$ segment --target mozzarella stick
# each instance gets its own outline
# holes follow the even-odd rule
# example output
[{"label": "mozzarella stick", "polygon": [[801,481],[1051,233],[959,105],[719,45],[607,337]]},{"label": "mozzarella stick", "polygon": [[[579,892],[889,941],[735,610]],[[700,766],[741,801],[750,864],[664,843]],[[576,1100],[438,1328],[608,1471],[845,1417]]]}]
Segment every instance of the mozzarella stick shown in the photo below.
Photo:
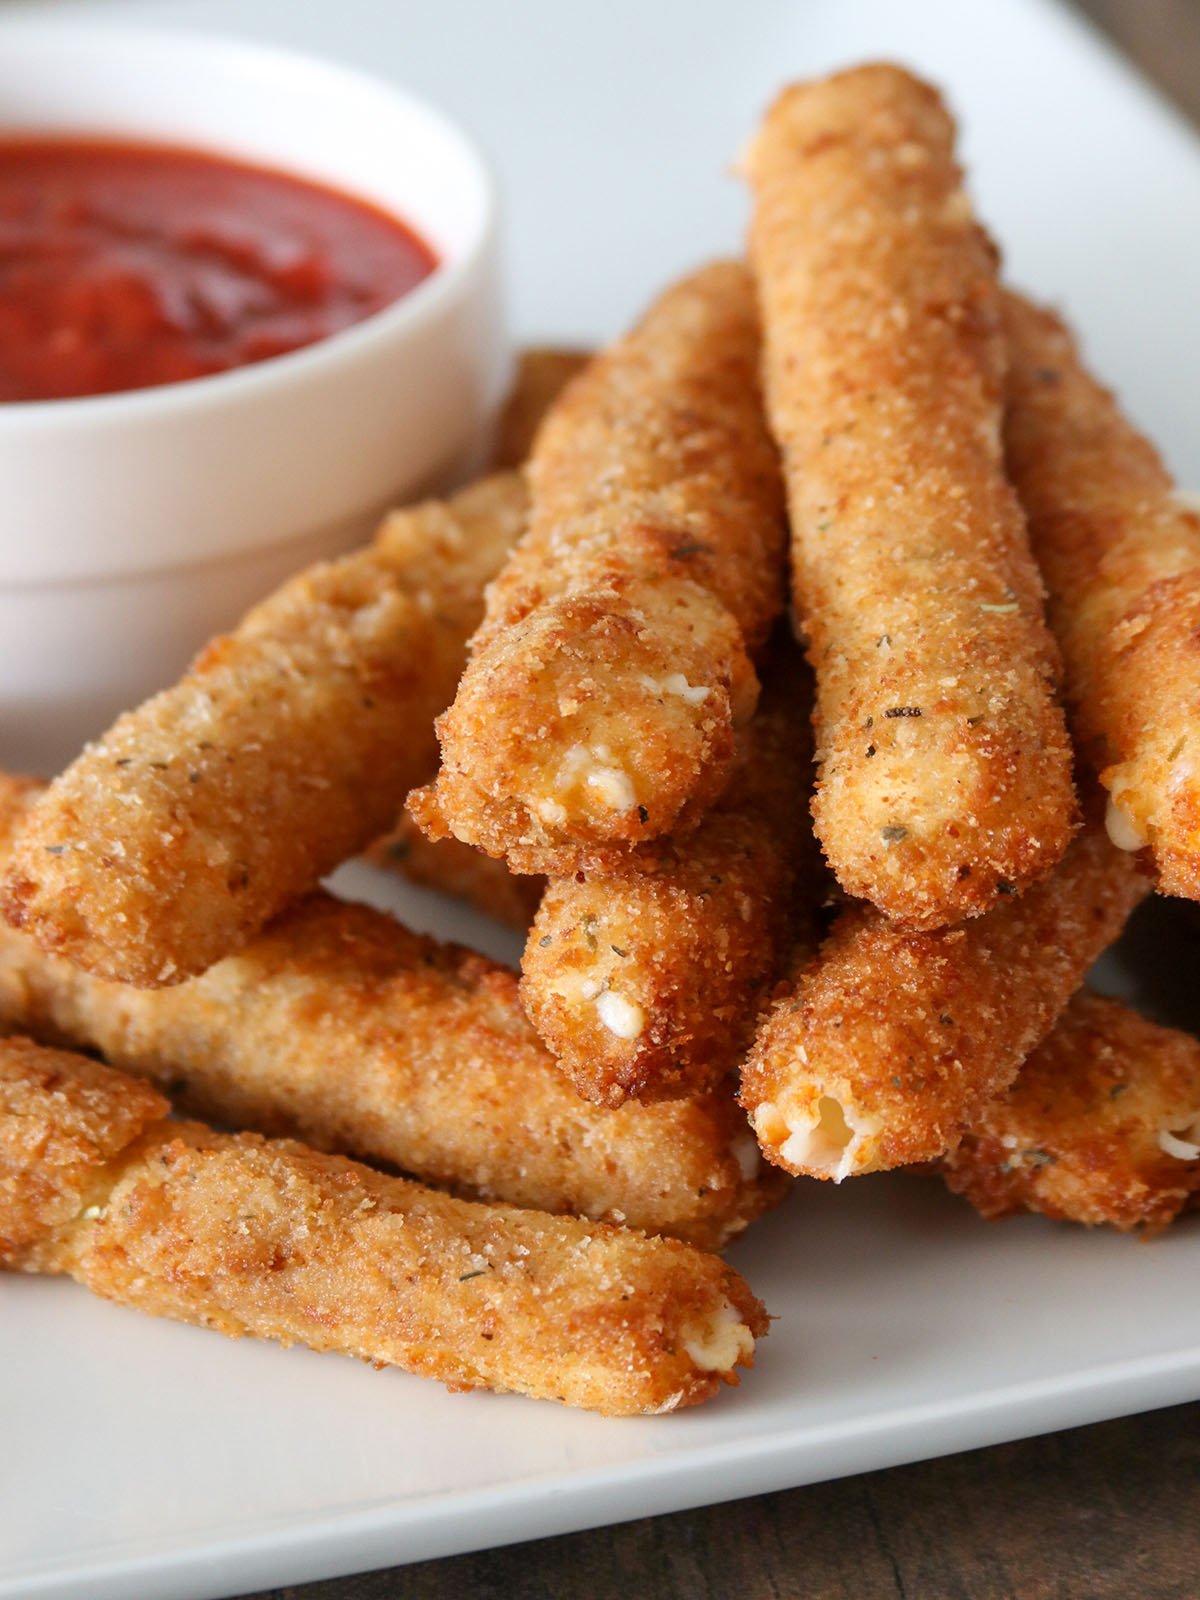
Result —
[{"label": "mozzarella stick", "polygon": [[488,1389],[553,1400],[615,1416],[662,1413],[705,1400],[752,1362],[755,1339],[768,1332],[765,1311],[733,1268],[689,1246],[587,1221],[464,1201],[291,1141],[218,1133],[201,1123],[168,1121],[169,1103],[135,1079],[93,1061],[18,1039],[0,1043],[0,1267],[69,1275],[98,1295],[149,1313],[221,1331],[342,1353],[440,1380],[453,1390]]},{"label": "mozzarella stick", "polygon": [[[727,1085],[695,1099],[610,1111],[586,1105],[562,1076],[522,1015],[514,974],[472,953],[412,934],[385,914],[316,892],[271,924],[249,947],[186,984],[151,992],[98,980],[63,960],[47,957],[22,933],[0,931],[0,1028],[102,1053],[114,1066],[157,1080],[191,1114],[389,1164],[465,1195],[619,1222],[717,1248],[781,1198],[785,1182],[759,1161],[756,1143]],[[0,855],[4,828],[37,791],[19,779],[0,781]]]},{"label": "mozzarella stick", "polygon": [[1042,617],[1042,592],[1018,502],[1005,478],[1000,438],[1004,352],[993,249],[974,220],[953,158],[953,124],[936,92],[894,66],[870,66],[786,90],[771,108],[748,154],[747,169],[755,199],[750,245],[763,319],[767,411],[783,456],[791,521],[795,606],[817,677],[815,828],[842,888],[912,929],[935,928],[987,910],[997,898],[1038,880],[1062,857],[1076,822],[1069,742],[1054,690],[1058,656]]},{"label": "mozzarella stick", "polygon": [[1200,900],[1200,656],[1200,513],[1174,496],[1171,478],[1153,447],[1123,416],[1114,397],[1086,372],[1067,327],[1054,315],[1010,294],[1004,306],[1010,353],[1006,439],[1010,473],[1028,514],[1033,545],[1049,590],[1049,616],[1062,650],[1076,736],[1109,794],[1108,825],[1113,842],[1130,851],[1147,847],[1163,892]]},{"label": "mozzarella stick", "polygon": [[957,928],[910,934],[866,908],[844,911],[815,961],[803,964],[764,1017],[743,1071],[742,1100],[769,1160],[794,1173],[836,1179],[933,1160],[949,1150],[986,1104],[1011,1085],[1025,1059],[1049,1031],[1096,958],[1116,937],[1149,886],[1135,859],[1115,849],[1097,822],[1078,837],[1056,871],[1024,894]]},{"label": "mozzarella stick", "polygon": [[[731,787],[691,834],[639,846],[627,869],[615,874],[582,873],[550,881],[528,937],[520,992],[527,1014],[581,1096],[601,1104],[618,1105],[630,1096],[653,1101],[710,1088],[736,1067],[749,1042],[761,1000],[777,975],[804,874],[814,888],[817,874],[805,857],[808,738],[806,707],[789,704],[798,697],[795,681],[771,683],[749,729]],[[800,661],[780,676],[791,680]]]},{"label": "mozzarella stick", "polygon": [[498,422],[490,464],[495,470],[521,467],[529,456],[537,430],[546,412],[568,382],[580,372],[592,357],[588,351],[550,347],[531,347],[519,352],[515,380]]},{"label": "mozzarella stick", "polygon": [[392,514],[366,549],[303,572],[249,613],[233,634],[210,643],[183,680],[122,717],[52,785],[32,813],[0,889],[0,909],[44,948],[102,977],[148,987],[177,983],[244,945],[269,918],[393,823],[408,788],[431,770],[437,757],[432,721],[453,695],[468,638],[482,611],[481,594],[524,522],[526,499],[521,477],[510,473],[485,480],[449,500]]},{"label": "mozzarella stick", "polygon": [[456,700],[438,723],[442,765],[435,785],[410,799],[410,808],[430,835],[454,834],[522,872],[567,872],[594,863],[598,849],[624,853],[633,844],[693,825],[722,790],[732,767],[735,728],[752,712],[758,685],[751,664],[783,602],[782,492],[777,462],[761,413],[757,383],[758,335],[750,278],[739,264],[721,263],[702,270],[664,294],[632,334],[590,364],[564,392],[539,431],[530,463],[530,527],[492,587]]},{"label": "mozzarella stick", "polygon": [[[545,882],[537,877],[519,877],[491,858],[452,838],[428,840],[405,811],[392,830],[366,852],[372,863],[398,872],[413,883],[447,893],[470,904],[483,913],[522,932],[527,930],[541,897]],[[499,419],[490,464],[495,471],[524,465],[543,417],[566,384],[592,359],[589,351],[552,347],[531,347],[519,351],[515,379]]]},{"label": "mozzarella stick", "polygon": [[406,812],[393,830],[369,849],[366,857],[376,865],[394,871],[418,886],[437,890],[460,900],[518,932],[526,933],[536,912],[545,887],[545,878],[512,874],[503,863],[453,838],[429,840]]},{"label": "mozzarella stick", "polygon": [[1107,1225],[1123,1231],[1166,1227],[1200,1192],[1200,1042],[1185,1033],[1151,1023],[1117,1001],[1082,991],[1074,998],[1052,1032],[1032,1054],[1007,1093],[986,1106],[940,1166],[946,1183],[988,1219],[1028,1211],[1087,1225]]}]

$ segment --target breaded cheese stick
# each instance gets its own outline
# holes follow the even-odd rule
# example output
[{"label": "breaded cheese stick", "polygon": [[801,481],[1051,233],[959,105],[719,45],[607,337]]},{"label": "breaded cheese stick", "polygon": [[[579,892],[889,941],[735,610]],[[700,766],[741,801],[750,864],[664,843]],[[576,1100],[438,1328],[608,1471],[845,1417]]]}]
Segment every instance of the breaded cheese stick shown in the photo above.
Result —
[{"label": "breaded cheese stick", "polygon": [[503,863],[451,837],[434,840],[428,839],[409,815],[404,813],[395,827],[365,853],[374,864],[396,872],[414,884],[442,892],[460,900],[518,932],[527,932],[540,902],[547,881],[540,876],[515,876]]},{"label": "breaded cheese stick", "polygon": [[1085,827],[1056,871],[1022,895],[1004,900],[985,916],[951,929],[909,934],[870,909],[844,911],[816,959],[804,964],[764,1016],[743,1072],[742,1099],[767,1158],[789,1171],[832,1180],[929,1161],[944,1155],[987,1104],[1012,1083],[1025,1059],[1049,1031],[1096,958],[1115,938],[1150,886],[1134,858],[1115,850],[1099,822]]},{"label": "breaded cheese stick", "polygon": [[433,836],[450,833],[525,872],[568,872],[589,864],[588,850],[617,849],[693,825],[726,784],[734,752],[734,727],[752,712],[757,686],[750,658],[761,646],[783,603],[782,487],[759,400],[757,322],[749,276],[739,263],[719,263],[698,272],[662,295],[633,333],[588,365],[561,396],[538,433],[530,463],[530,527],[488,593],[487,609],[454,703],[438,722],[442,764],[435,784],[408,802],[419,822]]},{"label": "breaded cheese stick", "polygon": [[521,999],[529,1017],[580,1095],[599,1104],[618,1105],[631,1095],[650,1102],[712,1087],[737,1066],[749,1042],[761,1000],[777,976],[799,898],[816,887],[815,861],[806,857],[809,740],[807,710],[794,678],[807,673],[794,656],[769,680],[758,712],[748,728],[731,785],[695,830],[680,837],[646,842],[619,873],[581,873],[550,881],[530,931],[522,963]]},{"label": "breaded cheese stick", "polygon": [[656,1414],[705,1400],[752,1362],[755,1339],[768,1332],[765,1311],[733,1268],[689,1246],[592,1222],[464,1201],[297,1143],[215,1132],[199,1122],[168,1122],[169,1103],[136,1079],[84,1058],[17,1039],[0,1042],[0,1266],[38,1273],[65,1273],[104,1298],[237,1337],[246,1335],[342,1353],[440,1380],[453,1390],[485,1388],[585,1407],[613,1416]]},{"label": "breaded cheese stick", "polygon": [[[450,837],[439,840],[427,839],[406,811],[402,813],[394,828],[365,853],[374,864],[397,871],[413,883],[446,892],[518,931],[526,931],[540,900],[544,884],[539,877],[518,877],[494,860]],[[544,415],[566,385],[588,364],[592,352],[558,347],[528,347],[518,352],[516,375],[498,423],[490,464],[494,470],[519,468],[525,463]]]},{"label": "breaded cheese stick", "polygon": [[[447,893],[523,933],[528,928],[545,887],[539,877],[518,877],[496,861],[451,837],[437,840],[427,839],[406,811],[402,813],[394,828],[365,853],[374,864],[397,871],[413,883]],[[552,347],[528,347],[519,352],[515,378],[498,423],[490,464],[493,469],[518,468],[525,463],[542,418],[566,385],[592,359],[590,351]]]},{"label": "breaded cheese stick", "polygon": [[1030,1210],[1053,1218],[1123,1230],[1165,1227],[1200,1193],[1200,1042],[1185,1033],[1153,1024],[1119,1002],[1084,991],[1077,994],[1052,1031],[1027,1060],[1013,1086],[976,1116],[958,1147],[942,1159],[941,1170],[947,1185],[990,1219]]},{"label": "breaded cheese stick", "polygon": [[[0,1029],[25,1031],[53,1043],[98,1050],[115,1066],[157,1080],[191,1114],[390,1164],[468,1196],[615,1221],[716,1248],[781,1198],[787,1182],[759,1160],[757,1146],[729,1086],[690,1100],[609,1110],[586,1105],[562,1076],[523,1015],[514,974],[478,955],[411,934],[384,913],[315,893],[278,919],[242,952],[183,985],[151,992],[98,980],[63,960],[47,957],[24,934],[0,930]],[[28,784],[4,779],[0,784],[0,856],[4,829],[30,797]]]},{"label": "breaded cheese stick", "polygon": [[43,948],[103,977],[149,987],[180,982],[245,944],[269,918],[393,823],[407,790],[435,765],[433,719],[453,695],[468,638],[482,611],[482,591],[524,523],[527,497],[519,474],[488,478],[452,498],[390,515],[369,547],[299,574],[248,614],[234,633],[211,643],[180,682],[124,716],[53,783],[31,815],[0,892],[0,906],[11,923],[28,931]]},{"label": "breaded cheese stick", "polygon": [[936,92],[897,68],[880,64],[788,89],[771,106],[746,161],[755,199],[750,245],[763,319],[767,410],[784,462],[791,519],[795,606],[817,677],[815,825],[830,865],[843,888],[911,928],[935,928],[984,911],[1001,895],[1039,879],[1062,857],[1076,822],[1067,733],[1053,692],[1058,657],[1042,617],[1042,592],[1018,502],[1005,477],[1000,438],[1004,353],[993,250],[972,215],[954,159],[952,122]]},{"label": "breaded cheese stick", "polygon": [[1151,444],[1124,418],[1113,395],[1088,374],[1067,328],[1058,317],[1010,294],[1003,305],[1010,352],[1006,438],[1010,473],[1028,514],[1033,546],[1049,590],[1049,617],[1061,647],[1076,736],[1109,793],[1108,827],[1115,843],[1126,849],[1148,848],[1163,892],[1200,900],[1200,651],[1200,513],[1174,496],[1171,478]]},{"label": "breaded cheese stick", "polygon": [[498,422],[490,463],[494,470],[522,467],[529,456],[537,430],[546,412],[564,388],[587,364],[592,357],[589,351],[552,347],[530,347],[519,351],[514,381]]}]

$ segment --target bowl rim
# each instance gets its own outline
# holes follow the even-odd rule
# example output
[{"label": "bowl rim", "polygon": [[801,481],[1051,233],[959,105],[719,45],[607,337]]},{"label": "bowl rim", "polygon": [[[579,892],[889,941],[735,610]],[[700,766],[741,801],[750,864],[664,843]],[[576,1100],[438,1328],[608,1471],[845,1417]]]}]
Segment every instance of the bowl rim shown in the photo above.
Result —
[{"label": "bowl rim", "polygon": [[[308,52],[219,31],[154,25],[19,17],[0,19],[0,49],[21,39],[99,41],[105,51],[123,44],[177,49],[194,60],[197,50],[279,71],[322,76],[346,90],[367,89],[395,100],[429,124],[473,172],[479,195],[478,215],[463,246],[449,258],[439,249],[434,270],[397,300],[356,323],[298,349],[224,371],[142,388],[85,396],[0,403],[0,441],[80,424],[89,428],[120,426],[149,418],[161,420],[193,410],[271,399],[277,392],[300,383],[319,382],[325,370],[349,364],[381,340],[401,339],[412,327],[430,320],[469,288],[498,231],[498,188],[492,166],[468,132],[437,105],[379,75]],[[305,178],[303,164],[290,169],[262,161],[263,167]],[[399,218],[424,238],[422,218]],[[164,140],[175,148],[204,149],[203,144]],[[329,180],[308,173],[311,180],[329,186]],[[236,160],[236,146],[221,152]],[[139,142],[154,143],[152,134]]]}]

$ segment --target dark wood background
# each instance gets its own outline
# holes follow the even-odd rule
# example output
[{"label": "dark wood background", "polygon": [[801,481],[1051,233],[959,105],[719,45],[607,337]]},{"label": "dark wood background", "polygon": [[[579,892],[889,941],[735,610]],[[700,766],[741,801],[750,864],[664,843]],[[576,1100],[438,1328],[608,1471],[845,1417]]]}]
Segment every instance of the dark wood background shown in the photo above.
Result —
[{"label": "dark wood background", "polygon": [[[1033,1600],[1200,1600],[1200,1405],[1191,1405],[967,1454],[685,1513],[392,1570],[271,1592],[259,1600],[634,1600]],[[1195,120],[1200,123],[1200,0],[1078,0],[1083,9]],[[1200,316],[1200,266],[1197,262],[1197,312]]]}]

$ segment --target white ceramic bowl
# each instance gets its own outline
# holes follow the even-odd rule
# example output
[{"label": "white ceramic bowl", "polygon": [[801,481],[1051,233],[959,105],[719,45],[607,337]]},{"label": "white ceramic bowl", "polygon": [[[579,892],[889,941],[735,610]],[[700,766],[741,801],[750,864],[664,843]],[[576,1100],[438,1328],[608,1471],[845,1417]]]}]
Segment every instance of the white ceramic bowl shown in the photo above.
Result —
[{"label": "white ceramic bowl", "polygon": [[103,25],[0,23],[0,130],[93,133],[204,148],[317,179],[397,213],[434,246],[440,266],[401,301],[363,322],[306,349],[216,376],[123,394],[0,407],[0,766],[53,771],[124,707],[173,679],[200,644],[296,567],[354,543],[385,506],[462,472],[476,449],[507,378],[508,353],[501,311],[495,194],[486,166],[460,132],[436,112],[397,89],[336,65],[217,37]]}]

